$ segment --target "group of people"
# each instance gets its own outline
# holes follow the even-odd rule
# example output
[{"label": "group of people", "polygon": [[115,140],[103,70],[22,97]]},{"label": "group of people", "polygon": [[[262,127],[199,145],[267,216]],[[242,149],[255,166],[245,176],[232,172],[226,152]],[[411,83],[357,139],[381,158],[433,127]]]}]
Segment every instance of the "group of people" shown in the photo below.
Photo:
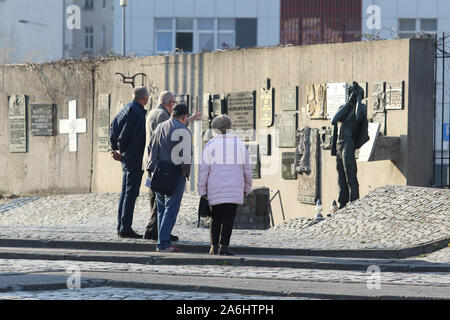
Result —
[{"label": "group of people", "polygon": [[[186,183],[190,176],[192,153],[191,133],[188,127],[190,122],[201,120],[201,112],[197,111],[190,117],[188,105],[181,103],[177,104],[173,93],[165,91],[160,94],[157,107],[151,110],[146,120],[146,106],[149,100],[148,90],[144,87],[134,88],[134,100],[121,109],[111,124],[110,132],[111,158],[122,163],[122,187],[119,200],[117,233],[119,238],[142,238],[157,241],[156,250],[163,252],[176,252],[180,250],[171,243],[180,239],[172,233],[181,204]],[[245,196],[252,190],[252,170],[247,149],[241,140],[230,132],[232,125],[231,119],[225,115],[219,115],[212,120],[211,127],[217,134],[204,146],[203,158],[199,166],[198,183],[197,187],[199,195],[207,199],[211,208],[210,233],[211,255],[234,255],[229,246],[237,206],[243,204]],[[136,200],[139,195],[144,170],[148,172],[150,180],[161,162],[172,163],[177,179],[176,188],[169,194],[156,192],[149,188],[150,208],[150,219],[143,236],[135,232],[132,228],[133,217]],[[216,150],[220,150],[221,155],[226,158],[233,155],[234,161],[215,161]],[[181,156],[182,161],[176,161],[173,155]],[[179,148],[180,144],[188,144],[188,148]],[[180,149],[185,153],[180,155]]]},{"label": "group of people", "polygon": [[[146,120],[146,106],[149,100],[149,95],[145,86],[134,89],[134,101],[124,107],[115,118],[111,125],[110,138],[113,159],[122,163],[123,178],[118,211],[118,225],[117,230],[119,238],[139,238],[157,240],[157,251],[175,252],[180,250],[171,244],[179,238],[171,234],[177,218],[184,192],[186,181],[190,176],[192,153],[192,139],[188,124],[200,120],[202,115],[199,110],[190,117],[188,105],[181,103],[177,104],[173,93],[166,91],[162,92],[159,97],[158,106],[151,111]],[[200,196],[206,198],[211,209],[210,232],[210,254],[234,255],[229,246],[237,205],[243,204],[245,196],[252,190],[252,170],[247,149],[242,141],[232,133],[232,120],[226,115],[215,116],[211,123],[211,128],[217,133],[204,147],[202,158],[199,165],[198,183],[197,188]],[[341,107],[331,121],[334,128],[331,154],[336,157],[336,166],[338,173],[340,208],[359,198],[359,189],[355,151],[369,140],[366,104],[362,103],[365,91],[355,81],[348,89],[349,100]],[[136,199],[138,197],[144,171],[148,171],[150,181],[162,163],[170,163],[175,171],[165,173],[173,183],[173,190],[169,193],[158,192],[152,183],[149,190],[151,216],[144,235],[137,234],[132,228],[133,215]],[[146,141],[148,146],[145,153]]]}]

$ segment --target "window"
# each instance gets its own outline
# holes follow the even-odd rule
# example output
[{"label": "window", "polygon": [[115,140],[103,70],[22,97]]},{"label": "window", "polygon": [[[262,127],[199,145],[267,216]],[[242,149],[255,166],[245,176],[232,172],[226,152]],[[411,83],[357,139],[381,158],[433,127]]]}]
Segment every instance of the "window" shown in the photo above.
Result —
[{"label": "window", "polygon": [[155,19],[156,39],[156,52],[170,52],[174,49],[173,44],[173,24],[172,19],[168,18],[161,18]]},{"label": "window", "polygon": [[399,19],[398,34],[400,38],[409,38],[413,36],[416,32],[416,19]]},{"label": "window", "polygon": [[432,33],[437,33],[437,19],[399,19],[398,34],[400,38],[410,38],[415,34],[419,32]]},{"label": "window", "polygon": [[[214,51],[218,49],[227,49],[235,47],[237,43],[237,30],[238,24],[243,36],[240,39],[240,45],[251,46],[256,45],[256,19],[241,19],[245,23],[241,24],[237,23],[239,19],[200,18],[196,19],[186,18],[155,18],[155,49],[156,53],[164,53],[173,52],[176,48],[185,52],[193,52]],[[253,20],[249,25],[248,20]]]},{"label": "window", "polygon": [[437,19],[421,19],[420,22],[420,31],[422,31],[432,33],[436,33],[437,31]]},{"label": "window", "polygon": [[176,48],[185,52],[193,52],[193,19],[189,19],[178,18],[176,21]]},{"label": "window", "polygon": [[92,27],[86,27],[85,30],[85,51],[91,51],[93,50],[94,32],[94,28]]},{"label": "window", "polygon": [[218,33],[217,48],[220,49],[227,49],[235,47],[235,19],[231,19],[225,18],[227,19],[218,19]]},{"label": "window", "polygon": [[202,18],[197,20],[198,24],[198,51],[215,51],[215,19],[211,18]]}]

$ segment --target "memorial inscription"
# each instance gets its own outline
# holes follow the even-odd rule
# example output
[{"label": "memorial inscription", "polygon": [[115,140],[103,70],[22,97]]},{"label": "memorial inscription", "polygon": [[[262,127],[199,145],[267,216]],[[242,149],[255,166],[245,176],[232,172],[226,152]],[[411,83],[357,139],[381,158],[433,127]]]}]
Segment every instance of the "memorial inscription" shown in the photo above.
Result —
[{"label": "memorial inscription", "polygon": [[54,132],[55,124],[55,105],[51,104],[31,104],[31,135],[36,136],[53,136],[55,131]]},{"label": "memorial inscription", "polygon": [[247,147],[249,154],[250,162],[252,166],[253,179],[261,179],[261,166],[259,150],[259,145],[255,144],[250,144],[245,146]]},{"label": "memorial inscription", "polygon": [[280,88],[280,96],[281,107],[282,111],[297,111],[298,109],[298,86],[285,86]]},{"label": "memorial inscription", "polygon": [[27,103],[28,97],[24,95],[15,95],[10,97],[9,98],[9,110],[8,114],[9,124],[10,146],[10,153],[27,153],[27,121],[26,117],[27,111]]},{"label": "memorial inscription", "polygon": [[276,114],[276,124],[278,131],[278,147],[283,148],[290,148],[296,146],[296,142],[297,118],[298,118],[297,114],[292,114],[286,113],[288,114]]},{"label": "memorial inscription", "polygon": [[237,134],[240,136],[239,132],[243,133],[245,130],[247,133],[252,135],[245,137],[246,139],[255,140],[254,130],[256,129],[255,124],[255,92],[250,91],[248,92],[239,92],[231,93],[227,95],[227,107],[228,115],[231,119],[233,124],[233,128]]},{"label": "memorial inscription", "polygon": [[286,152],[282,153],[282,178],[285,180],[296,180],[297,178],[297,174],[295,168],[295,153],[293,152]]},{"label": "memorial inscription", "polygon": [[386,132],[386,103],[385,82],[377,82],[372,84],[372,121],[380,124],[380,132],[385,135]]},{"label": "memorial inscription", "polygon": [[347,91],[348,86],[347,83],[327,83],[326,98],[326,109],[327,119],[332,119],[337,112],[340,107],[346,103]]},{"label": "memorial inscription", "polygon": [[98,104],[98,152],[108,152],[109,146],[109,137],[110,115],[110,94],[100,94]]},{"label": "memorial inscription", "polygon": [[264,127],[270,127],[273,125],[274,111],[274,106],[273,101],[274,103],[273,94],[273,89],[269,89],[263,88],[261,90],[261,125]]},{"label": "memorial inscription", "polygon": [[389,110],[399,110],[403,109],[404,86],[404,81],[395,81],[393,82],[387,82],[386,85],[386,109]]}]

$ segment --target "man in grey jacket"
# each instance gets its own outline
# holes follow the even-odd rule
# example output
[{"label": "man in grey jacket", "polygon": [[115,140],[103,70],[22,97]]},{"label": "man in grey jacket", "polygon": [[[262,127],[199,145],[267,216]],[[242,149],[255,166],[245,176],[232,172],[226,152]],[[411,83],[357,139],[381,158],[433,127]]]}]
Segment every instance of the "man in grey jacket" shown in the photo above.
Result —
[{"label": "man in grey jacket", "polygon": [[180,207],[184,191],[187,177],[189,179],[192,156],[192,139],[190,131],[186,126],[188,121],[189,113],[188,107],[184,104],[177,104],[173,110],[172,117],[168,120],[158,125],[157,129],[153,132],[151,142],[149,146],[149,160],[147,168],[150,177],[155,170],[159,162],[173,164],[174,176],[178,177],[178,183],[172,195],[166,195],[156,192],[157,213],[158,223],[157,221],[158,230],[157,251],[173,252],[179,250],[172,246],[171,232],[175,224]]},{"label": "man in grey jacket", "polygon": [[[150,143],[153,134],[158,126],[160,124],[170,119],[174,107],[176,102],[174,94],[169,91],[165,91],[160,94],[158,101],[158,107],[152,110],[149,114],[147,120],[147,138]],[[153,240],[158,240],[157,214],[156,195],[151,189],[149,189],[150,207],[150,211],[151,213],[149,222],[146,228],[146,231],[144,235],[144,239]],[[191,122],[201,119],[201,112],[196,112],[192,117],[188,118],[186,126]],[[178,241],[178,236],[170,235],[171,241]],[[147,165],[148,159],[148,153],[146,153],[146,157],[144,159],[144,164]]]}]

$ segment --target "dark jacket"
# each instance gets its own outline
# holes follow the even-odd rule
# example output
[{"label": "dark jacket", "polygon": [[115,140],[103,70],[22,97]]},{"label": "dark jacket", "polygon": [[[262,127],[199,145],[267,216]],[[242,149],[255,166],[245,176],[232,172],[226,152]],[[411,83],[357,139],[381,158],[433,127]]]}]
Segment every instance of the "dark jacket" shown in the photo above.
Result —
[{"label": "dark jacket", "polygon": [[122,157],[121,163],[123,169],[128,171],[137,169],[142,170],[142,161],[145,148],[146,136],[145,119],[146,111],[138,102],[134,101],[122,108],[112,122],[110,128],[110,138],[111,148],[114,150],[120,150]]},{"label": "dark jacket", "polygon": [[[190,174],[192,159],[192,139],[191,134],[188,128],[176,119],[170,117],[170,119],[160,124],[152,135],[152,139],[149,146],[149,160],[147,168],[148,172],[154,172],[158,161],[170,162],[179,167],[181,174],[188,178]],[[172,157],[172,152],[176,157]]]}]

